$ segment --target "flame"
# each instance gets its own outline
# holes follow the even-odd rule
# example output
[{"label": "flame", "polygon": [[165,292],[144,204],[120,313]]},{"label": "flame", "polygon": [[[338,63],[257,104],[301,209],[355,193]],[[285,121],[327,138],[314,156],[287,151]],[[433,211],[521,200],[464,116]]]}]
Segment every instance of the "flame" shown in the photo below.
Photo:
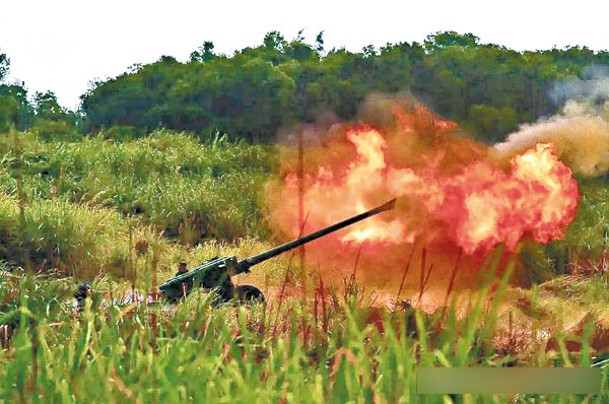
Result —
[{"label": "flame", "polygon": [[[578,187],[570,169],[557,158],[553,144],[543,143],[512,157],[508,164],[501,164],[487,157],[488,148],[473,141],[453,136],[457,127],[455,123],[432,118],[430,112],[419,107],[414,112],[398,111],[395,126],[385,130],[366,125],[349,128],[325,145],[308,147],[305,153],[305,164],[303,206],[307,217],[306,228],[310,231],[319,229],[371,208],[395,197],[399,198],[395,209],[367,219],[332,235],[323,242],[327,251],[339,252],[357,251],[364,244],[370,256],[376,254],[370,273],[378,275],[378,262],[391,261],[387,256],[394,250],[403,260],[406,249],[414,244],[433,249],[440,255],[444,251],[460,251],[470,256],[484,256],[502,243],[512,252],[522,240],[529,239],[543,243],[562,238],[567,226],[575,218],[579,197]],[[292,238],[297,237],[300,231],[298,220],[298,179],[294,165],[294,151],[289,151],[284,162],[284,180],[270,184],[268,189],[269,219],[273,227]],[[319,245],[312,248],[313,253],[325,249]],[[446,260],[451,269],[455,266]]]},{"label": "flame", "polygon": [[567,225],[574,219],[579,198],[578,188],[569,168],[560,162],[554,153],[554,147],[550,144],[539,144],[534,148],[514,157],[511,161],[511,170],[506,173],[483,162],[479,162],[466,168],[463,174],[447,181],[446,192],[453,192],[461,197],[456,200],[457,206],[442,206],[449,212],[458,212],[457,214],[445,216],[445,220],[455,221],[455,242],[467,253],[478,251],[487,252],[500,243],[505,243],[509,250],[514,250],[519,241],[529,234],[535,241],[543,243],[562,238]]}]

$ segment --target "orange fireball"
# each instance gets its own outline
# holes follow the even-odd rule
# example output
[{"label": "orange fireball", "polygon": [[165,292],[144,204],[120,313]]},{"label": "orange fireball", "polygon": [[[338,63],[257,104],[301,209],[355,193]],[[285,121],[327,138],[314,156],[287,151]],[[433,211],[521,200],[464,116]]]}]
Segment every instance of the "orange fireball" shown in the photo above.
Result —
[{"label": "orange fireball", "polygon": [[[364,243],[369,256],[375,255],[374,262],[382,263],[389,251],[399,251],[400,256],[414,244],[437,251],[461,251],[467,255],[483,256],[502,243],[512,252],[521,240],[528,239],[543,243],[562,238],[566,228],[575,217],[579,199],[578,187],[570,169],[558,159],[551,144],[542,144],[513,157],[508,165],[500,165],[486,157],[486,146],[456,136],[456,123],[436,120],[439,124],[430,126],[417,125],[417,116],[400,111],[397,128],[385,131],[366,125],[344,130],[344,136],[323,146],[306,148],[305,153],[303,208],[307,220],[305,233],[316,230],[373,207],[395,197],[399,197],[396,209],[360,222],[324,239],[323,243],[328,249],[357,252]],[[300,229],[297,216],[299,195],[298,178],[289,158],[286,163],[284,181],[269,186],[270,221],[274,227],[291,238],[298,236]],[[323,250],[320,243],[307,248],[310,255]],[[379,271],[377,265],[368,271]],[[421,115],[428,121],[429,113]]]}]

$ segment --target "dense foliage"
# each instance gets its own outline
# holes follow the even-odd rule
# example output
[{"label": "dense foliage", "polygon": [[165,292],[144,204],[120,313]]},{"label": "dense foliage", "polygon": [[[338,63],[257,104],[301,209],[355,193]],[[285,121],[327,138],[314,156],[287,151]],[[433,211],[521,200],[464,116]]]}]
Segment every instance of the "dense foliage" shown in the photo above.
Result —
[{"label": "dense foliage", "polygon": [[410,92],[446,118],[454,120],[484,141],[495,142],[524,122],[531,122],[556,112],[566,96],[557,85],[563,80],[593,80],[598,67],[606,67],[609,62],[609,52],[595,52],[585,47],[517,52],[495,44],[482,44],[475,35],[444,31],[429,35],[423,43],[390,43],[379,48],[367,46],[360,52],[350,52],[344,49],[324,50],[323,32],[318,35],[314,45],[306,43],[301,34],[289,42],[278,31],[268,32],[260,46],[243,49],[230,56],[214,53],[214,44],[208,41],[191,54],[189,62],[182,63],[170,56],[163,56],[157,62],[147,65],[135,64],[118,77],[96,82],[82,97],[81,110],[75,113],[61,108],[52,92],[34,94],[33,102],[28,100],[25,84],[2,83],[11,63],[8,57],[0,52],[0,130],[33,128],[44,134],[67,135],[104,129],[123,136],[144,135],[160,126],[170,129],[191,131],[207,137],[217,131],[250,141],[272,142],[278,133],[300,123],[331,119],[350,120],[358,118],[358,109],[365,98],[375,92],[389,93]]},{"label": "dense foliage", "polygon": [[49,91],[43,93],[37,92],[33,95],[33,99],[28,99],[28,94],[25,83],[6,83],[6,77],[10,68],[10,60],[7,55],[0,52],[0,132],[5,132],[12,128],[21,130],[29,128],[37,131],[43,136],[77,136],[80,122],[77,114],[60,106],[54,93]]},{"label": "dense foliage", "polygon": [[168,128],[206,133],[214,128],[248,140],[268,142],[274,140],[277,132],[297,122],[311,122],[324,115],[333,114],[340,120],[356,119],[359,106],[367,95],[376,92],[392,93],[410,92],[428,104],[433,110],[471,130],[485,141],[497,141],[521,123],[534,121],[541,116],[555,113],[559,106],[551,96],[556,80],[572,77],[585,78],[591,65],[608,65],[609,54],[578,47],[530,52],[518,52],[493,44],[481,44],[475,35],[447,32],[430,35],[423,44],[409,43],[388,44],[379,49],[369,46],[356,54],[339,48],[324,53],[322,35],[318,35],[316,45],[306,44],[301,36],[289,42],[276,32],[270,32],[261,46],[244,49],[231,56],[213,54],[213,44],[208,42],[192,55],[189,63],[180,63],[170,57],[163,57],[156,63],[137,67],[113,79],[96,83],[82,98],[82,108],[90,129],[119,125],[130,126],[144,132],[160,125]]}]

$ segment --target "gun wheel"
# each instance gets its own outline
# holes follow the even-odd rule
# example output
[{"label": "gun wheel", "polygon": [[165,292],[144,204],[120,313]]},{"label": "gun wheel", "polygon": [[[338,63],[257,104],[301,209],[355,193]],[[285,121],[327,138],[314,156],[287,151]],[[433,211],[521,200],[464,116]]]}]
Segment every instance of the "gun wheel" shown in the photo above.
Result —
[{"label": "gun wheel", "polygon": [[241,285],[236,287],[236,295],[239,301],[245,303],[264,302],[265,300],[263,293],[256,287],[252,285]]}]

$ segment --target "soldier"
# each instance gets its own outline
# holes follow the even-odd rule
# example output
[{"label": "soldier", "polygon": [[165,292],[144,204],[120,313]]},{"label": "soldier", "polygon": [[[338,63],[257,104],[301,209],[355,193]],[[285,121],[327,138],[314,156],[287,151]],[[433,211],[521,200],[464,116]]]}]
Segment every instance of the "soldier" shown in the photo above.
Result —
[{"label": "soldier", "polygon": [[187,263],[185,262],[180,262],[179,265],[178,270],[175,276],[178,276],[188,272],[187,265]]},{"label": "soldier", "polygon": [[[189,293],[193,286],[193,280],[191,279],[187,279],[186,281],[182,282],[182,297],[187,297],[185,296]],[[178,270],[175,276],[179,276],[188,273],[187,264],[186,262],[180,262],[178,268]]]},{"label": "soldier", "polygon": [[79,313],[83,311],[85,307],[85,300],[91,296],[92,288],[90,284],[86,282],[81,282],[73,295],[77,302],[76,313]]}]

